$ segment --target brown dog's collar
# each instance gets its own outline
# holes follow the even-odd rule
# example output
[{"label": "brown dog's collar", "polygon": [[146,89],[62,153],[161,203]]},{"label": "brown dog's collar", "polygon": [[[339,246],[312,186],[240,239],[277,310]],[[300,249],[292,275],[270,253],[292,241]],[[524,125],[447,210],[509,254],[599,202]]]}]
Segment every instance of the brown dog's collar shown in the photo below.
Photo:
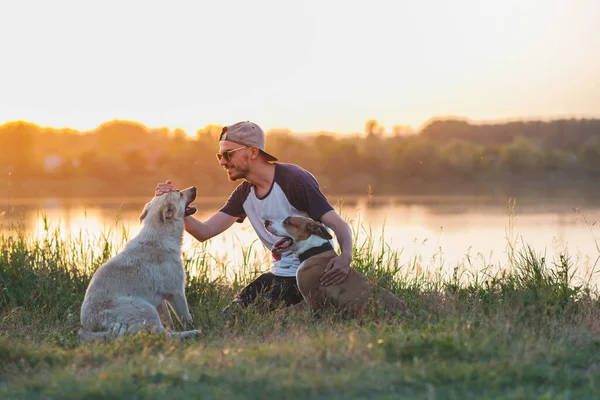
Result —
[{"label": "brown dog's collar", "polygon": [[332,245],[329,241],[324,244],[318,247],[315,247],[311,248],[304,252],[298,255],[299,262],[303,262],[307,259],[311,257],[325,252],[330,250],[334,250]]}]

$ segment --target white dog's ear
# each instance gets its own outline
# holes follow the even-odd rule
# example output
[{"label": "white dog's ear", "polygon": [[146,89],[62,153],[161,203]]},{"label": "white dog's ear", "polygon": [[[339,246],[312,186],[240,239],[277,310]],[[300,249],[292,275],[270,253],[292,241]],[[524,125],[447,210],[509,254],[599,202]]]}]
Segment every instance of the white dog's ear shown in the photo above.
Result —
[{"label": "white dog's ear", "polygon": [[320,223],[315,221],[315,222],[309,224],[309,225],[308,229],[310,233],[330,241],[332,237],[325,227]]},{"label": "white dog's ear", "polygon": [[146,204],[142,213],[139,217],[139,220],[141,224],[146,217],[147,217],[149,210],[148,204]]},{"label": "white dog's ear", "polygon": [[173,219],[175,215],[176,209],[176,207],[172,204],[163,204],[160,211],[161,221],[165,222],[170,219]]}]

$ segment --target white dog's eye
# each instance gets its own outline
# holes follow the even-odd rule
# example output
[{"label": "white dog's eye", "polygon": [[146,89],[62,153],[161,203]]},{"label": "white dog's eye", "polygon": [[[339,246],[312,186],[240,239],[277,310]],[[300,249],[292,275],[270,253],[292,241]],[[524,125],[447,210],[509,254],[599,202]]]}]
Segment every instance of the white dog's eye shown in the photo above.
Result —
[{"label": "white dog's eye", "polygon": [[283,224],[291,224],[290,219],[289,217],[287,218],[283,221]]},{"label": "white dog's eye", "polygon": [[180,198],[184,197],[183,196],[183,194],[181,191],[180,193]]}]

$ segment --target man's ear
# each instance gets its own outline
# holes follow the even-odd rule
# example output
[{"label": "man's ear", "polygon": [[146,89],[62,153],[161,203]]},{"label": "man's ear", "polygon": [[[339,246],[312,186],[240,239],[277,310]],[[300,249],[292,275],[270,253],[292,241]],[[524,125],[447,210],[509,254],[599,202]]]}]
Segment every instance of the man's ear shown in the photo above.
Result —
[{"label": "man's ear", "polygon": [[327,230],[320,222],[314,221],[314,222],[309,224],[309,228],[308,229],[310,233],[318,236],[327,240],[331,240],[333,238]]},{"label": "man's ear", "polygon": [[149,204],[150,203],[146,204],[142,213],[139,217],[139,220],[141,224],[146,217],[147,217],[149,210]]}]

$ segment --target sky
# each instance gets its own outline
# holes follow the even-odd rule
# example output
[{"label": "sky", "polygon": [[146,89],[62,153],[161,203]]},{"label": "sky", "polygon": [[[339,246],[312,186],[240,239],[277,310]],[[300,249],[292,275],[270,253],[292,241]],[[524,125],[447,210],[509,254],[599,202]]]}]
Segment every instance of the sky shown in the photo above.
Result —
[{"label": "sky", "polygon": [[600,117],[600,0],[422,0],[418,1],[256,0],[136,1],[0,0],[0,123],[22,119],[44,126],[90,130],[111,119],[135,120],[151,127],[183,128],[191,134],[208,124],[228,125],[243,120],[255,121],[266,130],[284,128],[297,132],[325,131],[343,133],[363,132],[366,120],[375,119],[389,132],[395,124],[418,128],[435,116],[459,116],[482,122],[525,118]]}]

